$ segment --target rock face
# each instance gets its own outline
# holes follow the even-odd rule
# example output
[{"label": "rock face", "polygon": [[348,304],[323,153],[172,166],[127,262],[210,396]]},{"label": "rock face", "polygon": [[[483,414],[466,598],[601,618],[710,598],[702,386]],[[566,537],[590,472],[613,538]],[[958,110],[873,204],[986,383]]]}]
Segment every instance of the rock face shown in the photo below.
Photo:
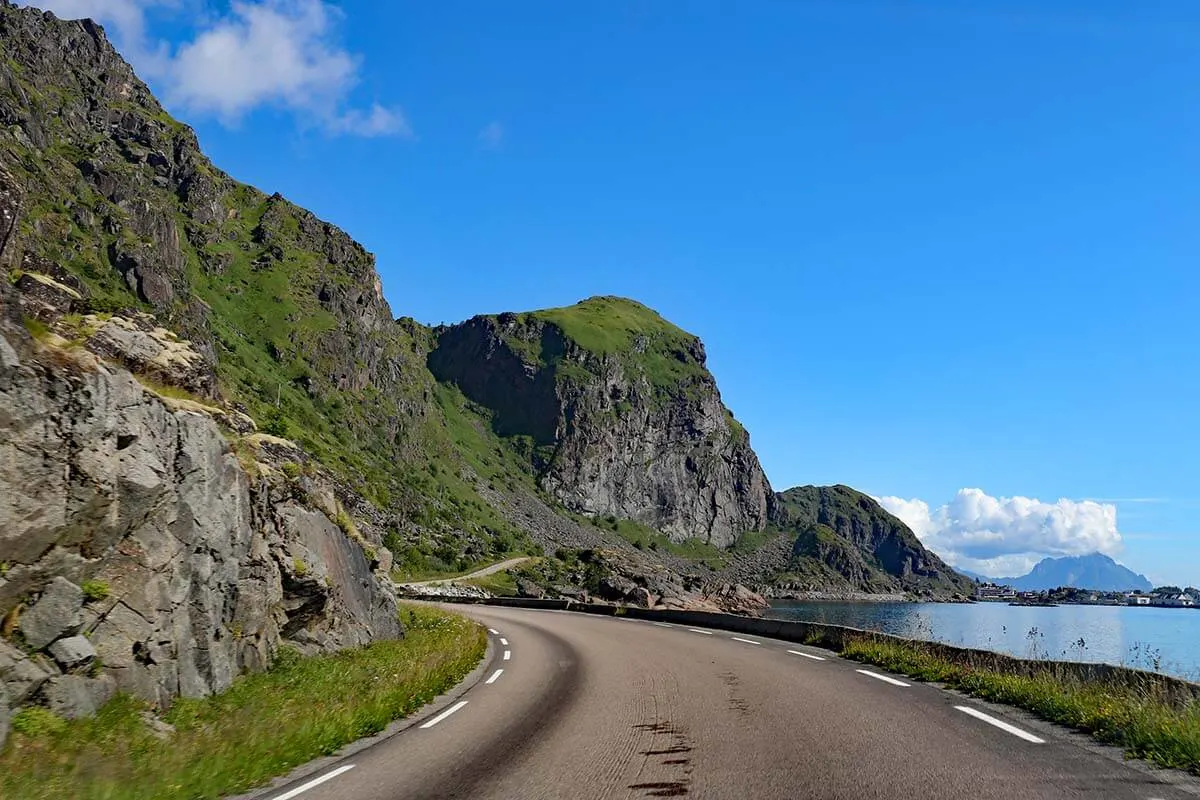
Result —
[{"label": "rock face", "polygon": [[[323,514],[303,509],[264,478],[253,484],[214,420],[203,413],[172,410],[122,369],[106,366],[89,352],[33,341],[20,325],[20,304],[7,283],[0,283],[0,561],[0,614],[15,620],[25,646],[32,651],[46,649],[53,661],[2,644],[0,674],[5,703],[36,701],[69,718],[94,713],[118,688],[164,706],[176,695],[201,696],[227,688],[241,670],[266,668],[284,637],[325,650],[401,634],[389,579],[376,571],[378,550],[351,539]],[[17,209],[17,188],[0,180],[0,206]],[[81,675],[99,659],[100,675]]]},{"label": "rock face", "polygon": [[695,538],[724,548],[742,532],[762,529],[773,496],[746,433],[722,403],[715,381],[706,368],[703,344],[638,303],[618,298],[593,298],[568,309],[477,318],[440,331],[427,363],[437,379],[455,383],[469,399],[492,410],[495,433],[527,441],[542,487],[570,509],[592,516],[611,515],[658,529],[677,541]]},{"label": "rock face", "polygon": [[[71,670],[96,655],[119,688],[165,706],[174,695],[199,696],[226,688],[241,670],[267,666],[283,637],[329,649],[400,634],[389,580],[376,573],[363,545],[352,540],[322,513],[304,508],[289,498],[275,498],[267,481],[253,485],[214,421],[201,413],[171,410],[124,371],[114,371],[79,354],[80,363],[63,363],[70,354],[44,354],[12,331],[0,331],[0,527],[0,552],[4,553],[7,574],[0,581],[0,612],[30,595],[38,596],[19,623],[27,645],[36,650],[47,647],[63,669]],[[83,605],[83,580],[103,586],[102,596]],[[26,352],[20,359],[14,341]]]}]

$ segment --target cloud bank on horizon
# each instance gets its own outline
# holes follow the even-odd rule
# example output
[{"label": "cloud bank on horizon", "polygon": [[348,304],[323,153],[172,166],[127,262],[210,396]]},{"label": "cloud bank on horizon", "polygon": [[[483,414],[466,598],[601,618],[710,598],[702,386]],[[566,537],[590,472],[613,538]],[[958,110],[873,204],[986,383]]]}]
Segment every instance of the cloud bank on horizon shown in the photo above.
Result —
[{"label": "cloud bank on horizon", "polygon": [[[214,116],[226,125],[236,125],[246,114],[266,106],[291,112],[301,124],[314,125],[330,135],[383,136],[412,136],[411,129],[401,110],[374,103],[364,107],[351,106],[350,95],[357,82],[362,58],[344,48],[337,37],[341,11],[323,0],[234,0],[226,12],[213,14],[202,0],[34,0],[28,3],[68,19],[90,17],[105,25],[118,46],[141,75],[160,85],[169,103],[193,114]],[[156,38],[149,33],[148,16],[151,12],[177,11],[187,4],[196,22],[188,40],[172,44]]]},{"label": "cloud bank on horizon", "polygon": [[1023,575],[1042,558],[1100,553],[1116,557],[1123,549],[1123,541],[1117,525],[1117,508],[1114,504],[1089,500],[1060,499],[1053,503],[1025,497],[993,497],[976,488],[963,488],[946,504],[932,508],[924,500],[889,497],[876,498],[884,508],[906,523],[924,543],[954,566],[993,577],[1009,577]]}]

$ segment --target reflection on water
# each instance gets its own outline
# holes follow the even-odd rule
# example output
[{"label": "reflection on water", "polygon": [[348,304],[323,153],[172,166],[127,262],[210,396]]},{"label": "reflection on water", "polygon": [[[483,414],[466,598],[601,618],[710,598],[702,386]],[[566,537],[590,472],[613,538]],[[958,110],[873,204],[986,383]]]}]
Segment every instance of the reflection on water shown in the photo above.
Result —
[{"label": "reflection on water", "polygon": [[1153,669],[1200,681],[1200,610],[1095,606],[1016,607],[1001,603],[950,604],[932,603],[863,603],[782,601],[774,603],[767,615],[774,618],[821,622],[964,646],[999,651],[1023,657],[1035,656],[1080,661],[1091,661]]}]

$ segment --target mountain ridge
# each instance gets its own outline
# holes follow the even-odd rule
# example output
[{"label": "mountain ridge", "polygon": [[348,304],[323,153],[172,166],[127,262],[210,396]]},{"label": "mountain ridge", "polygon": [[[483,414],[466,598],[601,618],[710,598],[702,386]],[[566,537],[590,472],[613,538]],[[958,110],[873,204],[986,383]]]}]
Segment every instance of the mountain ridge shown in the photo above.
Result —
[{"label": "mountain ridge", "polygon": [[1131,570],[1108,556],[1100,553],[1093,553],[1084,555],[1042,559],[1025,576],[988,579],[995,583],[1008,586],[1021,591],[1042,591],[1065,587],[1103,591],[1150,591],[1154,586],[1148,578]]}]

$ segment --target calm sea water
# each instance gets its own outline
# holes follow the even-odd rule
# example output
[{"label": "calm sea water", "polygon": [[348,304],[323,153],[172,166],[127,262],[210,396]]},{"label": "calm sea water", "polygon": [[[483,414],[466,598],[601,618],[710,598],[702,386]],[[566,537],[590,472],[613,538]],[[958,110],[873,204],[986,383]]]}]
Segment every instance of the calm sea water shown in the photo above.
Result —
[{"label": "calm sea water", "polygon": [[970,604],[803,602],[778,601],[766,615],[781,619],[821,622],[970,647],[998,651],[1026,658],[1030,656],[1078,661],[1092,661],[1151,669],[1200,681],[1200,610],[1098,606],[1016,607],[1001,603],[980,603]]}]

